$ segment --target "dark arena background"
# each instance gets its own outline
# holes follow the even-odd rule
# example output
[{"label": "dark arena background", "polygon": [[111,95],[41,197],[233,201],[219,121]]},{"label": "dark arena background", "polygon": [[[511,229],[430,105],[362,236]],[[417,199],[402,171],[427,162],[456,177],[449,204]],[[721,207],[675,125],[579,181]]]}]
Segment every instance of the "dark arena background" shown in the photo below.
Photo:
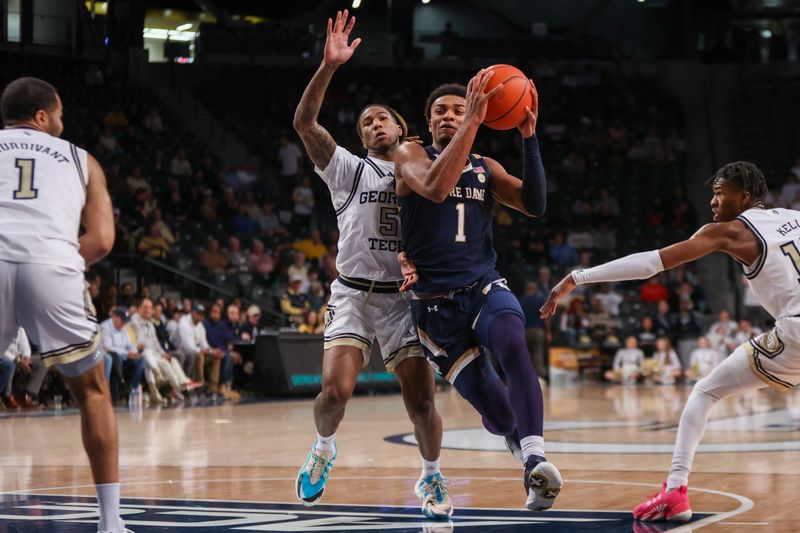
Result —
[{"label": "dark arena background", "polygon": [[[538,309],[566,273],[687,239],[712,219],[710,178],[726,163],[743,160],[759,165],[768,187],[763,207],[800,210],[800,6],[797,0],[297,0],[286,2],[202,0],[0,0],[0,86],[27,75],[54,85],[63,103],[63,138],[94,155],[106,174],[117,235],[111,254],[87,270],[86,279],[103,337],[121,316],[136,352],[142,347],[132,327],[136,318],[153,322],[165,359],[188,350],[181,318],[204,320],[205,340],[225,357],[206,366],[183,365],[187,380],[177,382],[130,359],[106,368],[119,427],[121,515],[131,532],[171,531],[626,532],[634,531],[785,532],[800,530],[800,397],[794,388],[782,393],[768,388],[723,399],[713,408],[694,462],[688,493],[693,512],[690,522],[635,521],[632,509],[659,491],[668,474],[681,413],[695,383],[733,352],[774,327],[774,318],[761,308],[738,264],[724,254],[712,254],[646,280],[581,286],[561,302],[554,316],[542,321]],[[366,338],[373,355],[361,371],[336,438],[338,457],[320,505],[304,507],[295,496],[295,478],[315,440],[314,398],[322,388],[323,324],[343,308],[327,306],[337,272],[339,202],[319,176],[292,121],[304,90],[323,59],[327,19],[346,9],[358,20],[350,37],[363,39],[356,51],[334,74],[317,120],[338,144],[362,159],[367,154],[356,128],[362,108],[370,102],[392,106],[407,120],[409,133],[431,143],[424,101],[440,83],[467,83],[483,67],[512,64],[534,81],[538,94],[537,136],[546,175],[547,207],[544,216],[532,219],[496,201],[492,213],[497,269],[522,306],[529,357],[543,389],[547,459],[560,468],[565,483],[551,511],[526,511],[521,466],[446,379],[436,377],[435,405],[443,420],[441,467],[455,510],[450,520],[426,520],[414,492],[421,461],[397,379],[382,363],[379,343]],[[14,343],[0,360],[0,532],[96,532],[99,512],[75,400],[60,375],[42,365],[38,347]],[[523,176],[521,134],[480,127],[471,153],[490,155],[515,176]]]}]

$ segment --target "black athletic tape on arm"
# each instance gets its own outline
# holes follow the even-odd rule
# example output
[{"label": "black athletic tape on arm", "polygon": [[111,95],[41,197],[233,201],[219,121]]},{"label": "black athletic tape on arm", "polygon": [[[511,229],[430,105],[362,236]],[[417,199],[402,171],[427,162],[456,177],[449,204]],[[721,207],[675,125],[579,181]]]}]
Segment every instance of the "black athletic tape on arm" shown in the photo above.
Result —
[{"label": "black athletic tape on arm", "polygon": [[547,198],[546,183],[546,179],[538,143],[537,137],[534,133],[531,137],[523,139],[523,174],[522,199],[527,212],[531,215],[539,217],[543,215],[545,211]]}]

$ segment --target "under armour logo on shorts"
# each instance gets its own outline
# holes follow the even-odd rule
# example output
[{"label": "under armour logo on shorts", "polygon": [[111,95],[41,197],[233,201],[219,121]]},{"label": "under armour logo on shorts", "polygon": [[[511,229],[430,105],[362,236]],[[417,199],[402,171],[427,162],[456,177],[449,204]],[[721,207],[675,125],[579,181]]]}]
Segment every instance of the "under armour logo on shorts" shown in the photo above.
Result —
[{"label": "under armour logo on shorts", "polygon": [[429,313],[432,312],[438,312],[438,305],[433,305],[435,306],[428,306],[427,309]]}]

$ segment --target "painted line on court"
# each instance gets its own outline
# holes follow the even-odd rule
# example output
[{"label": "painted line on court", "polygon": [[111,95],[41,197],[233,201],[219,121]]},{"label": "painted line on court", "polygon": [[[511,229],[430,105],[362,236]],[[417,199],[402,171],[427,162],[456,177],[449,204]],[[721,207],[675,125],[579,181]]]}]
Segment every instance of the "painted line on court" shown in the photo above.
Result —
[{"label": "painted line on court", "polygon": [[[739,502],[739,507],[730,511],[718,513],[693,523],[673,529],[670,533],[683,533],[732,518],[751,510],[754,506],[754,502],[747,497],[733,493],[711,489],[697,488],[690,488],[689,491],[713,494],[730,498]],[[148,481],[121,483],[121,487],[131,486],[181,484],[194,483],[230,483],[260,481],[294,481],[296,477],[260,477],[254,478],[177,480]],[[566,479],[564,483],[629,486],[638,486],[651,488],[661,486],[650,483],[592,480]],[[47,491],[86,488],[94,488],[94,484],[85,484],[22,490],[6,492],[0,494],[22,494],[34,492],[44,495],[49,495],[40,491]],[[343,476],[335,479],[344,480],[409,480],[408,476]],[[474,476],[461,476],[450,479],[482,480],[491,481],[518,481],[518,477]],[[269,502],[246,500],[218,500],[194,498],[191,501],[216,502],[251,503],[255,504],[284,503],[288,502]],[[333,504],[337,505],[359,507],[382,507],[381,505],[359,504]],[[592,510],[555,509],[561,511],[596,512]],[[176,498],[148,498],[154,500],[176,500]],[[472,509],[503,510],[496,508],[481,508],[476,507]],[[609,512],[629,512],[629,509],[616,511],[605,510]],[[52,494],[56,496],[70,496],[61,494]]]}]

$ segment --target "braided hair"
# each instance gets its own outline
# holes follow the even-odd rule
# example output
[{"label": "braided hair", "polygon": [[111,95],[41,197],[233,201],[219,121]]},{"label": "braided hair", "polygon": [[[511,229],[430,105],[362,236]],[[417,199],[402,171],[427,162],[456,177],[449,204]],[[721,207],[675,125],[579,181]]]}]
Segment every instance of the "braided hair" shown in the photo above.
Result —
[{"label": "braided hair", "polygon": [[409,136],[407,122],[401,114],[393,108],[387,105],[374,103],[364,106],[359,113],[356,126],[359,137],[363,139],[362,126],[361,128],[360,118],[366,109],[373,107],[378,107],[387,111],[401,128],[400,144],[407,142],[414,142],[421,143],[420,137],[414,136]]},{"label": "braided hair", "polygon": [[712,186],[722,184],[734,187],[750,194],[755,204],[762,204],[767,193],[768,189],[765,177],[761,170],[754,163],[743,161],[738,161],[724,165],[705,183]]}]

